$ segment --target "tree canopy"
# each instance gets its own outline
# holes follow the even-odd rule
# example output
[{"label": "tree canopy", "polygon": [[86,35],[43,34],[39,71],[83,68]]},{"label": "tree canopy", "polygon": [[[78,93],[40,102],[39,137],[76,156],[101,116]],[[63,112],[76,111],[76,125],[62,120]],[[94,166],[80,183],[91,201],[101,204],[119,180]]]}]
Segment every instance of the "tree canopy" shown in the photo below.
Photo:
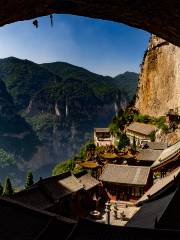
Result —
[{"label": "tree canopy", "polygon": [[34,184],[33,176],[32,171],[28,171],[27,173],[25,185],[25,188],[28,188]]},{"label": "tree canopy", "polygon": [[9,196],[13,194],[14,192],[11,182],[9,177],[8,176],[5,180],[4,188],[3,193],[4,196]]}]

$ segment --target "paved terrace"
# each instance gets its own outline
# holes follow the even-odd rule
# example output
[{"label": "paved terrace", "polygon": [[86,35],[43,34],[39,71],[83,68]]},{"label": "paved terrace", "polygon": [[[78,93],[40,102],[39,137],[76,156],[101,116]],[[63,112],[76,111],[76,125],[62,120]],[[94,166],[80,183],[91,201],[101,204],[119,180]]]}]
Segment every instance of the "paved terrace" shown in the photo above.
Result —
[{"label": "paved terrace", "polygon": [[[127,223],[135,214],[140,208],[141,207],[134,206],[136,205],[131,202],[123,201],[111,201],[110,212],[110,225],[123,226],[125,226]],[[104,208],[101,215],[101,219],[97,220],[95,220],[95,222],[106,223],[107,225],[107,214],[105,211],[105,209]],[[114,210],[116,207],[117,205],[117,215],[114,211]],[[91,218],[90,218],[91,220],[93,219]]]}]

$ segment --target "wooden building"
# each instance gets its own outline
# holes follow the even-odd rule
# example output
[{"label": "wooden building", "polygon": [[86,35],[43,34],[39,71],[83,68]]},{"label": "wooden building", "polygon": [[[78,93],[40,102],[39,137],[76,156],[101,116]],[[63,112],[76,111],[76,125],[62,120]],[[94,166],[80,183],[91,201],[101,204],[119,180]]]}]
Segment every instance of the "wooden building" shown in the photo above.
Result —
[{"label": "wooden building", "polygon": [[114,145],[115,138],[114,137],[110,132],[110,129],[108,128],[94,128],[94,144],[97,146],[107,146]]},{"label": "wooden building", "polygon": [[[178,168],[177,170],[167,177],[159,180],[159,182],[152,186],[144,196],[144,199],[141,198],[141,208],[130,220],[127,225],[122,227],[100,223],[91,220],[83,219],[76,221],[69,219],[53,213],[38,209],[32,206],[28,206],[24,203],[21,203],[11,199],[0,198],[0,223],[1,227],[0,234],[0,239],[5,240],[17,240],[21,239],[26,240],[47,240],[57,238],[64,240],[102,240],[106,239],[111,240],[130,240],[180,240],[180,220],[179,213],[180,191],[179,185],[180,181],[179,175],[180,171]],[[88,191],[88,187],[92,183],[85,177],[82,181],[88,183],[86,187]],[[43,204],[42,199],[41,200],[41,204]]]},{"label": "wooden building", "polygon": [[177,142],[177,143],[173,145],[162,151],[162,152],[155,162],[153,164],[151,167],[153,172],[158,173],[162,176],[161,177],[165,176],[167,172],[170,172],[179,166],[180,166],[180,141]]},{"label": "wooden building", "polygon": [[84,185],[83,186],[84,190],[82,195],[81,196],[81,206],[84,210],[84,216],[88,215],[90,211],[95,209],[96,205],[96,203],[94,199],[94,196],[98,196],[99,192],[99,186],[100,182],[89,174],[83,174],[85,175],[80,176],[82,175],[77,176],[80,183]]},{"label": "wooden building", "polygon": [[149,167],[139,166],[118,165],[114,164],[107,164],[104,168],[104,169],[101,176],[100,176],[99,180],[103,182],[104,189],[105,188],[106,188],[112,199],[128,200],[140,198],[149,187],[151,187],[152,183],[152,174]]},{"label": "wooden building", "polygon": [[96,187],[98,186],[99,182],[88,174],[76,177],[68,171],[67,173],[43,179],[38,182],[29,188],[14,194],[10,196],[10,198],[25,205],[37,208],[37,209],[44,210],[58,214],[67,217],[76,219],[77,217],[82,216],[80,217],[87,215],[88,208],[82,203],[88,201],[90,207],[93,201],[92,197],[94,192],[96,191]]},{"label": "wooden building", "polygon": [[177,169],[172,172],[168,175],[163,178],[160,178],[156,180],[156,181],[148,191],[139,199],[136,203],[137,206],[141,206],[143,203],[147,201],[151,198],[153,198],[158,195],[170,186],[174,185],[175,182],[179,179],[180,179],[180,167],[177,168]]},{"label": "wooden building", "polygon": [[139,204],[143,205],[138,212],[133,216],[127,224],[128,227],[138,228],[141,227],[148,229],[162,229],[166,230],[169,229],[177,231],[180,231],[180,218],[179,214],[180,208],[179,201],[180,203],[180,190],[179,186],[180,182],[180,174],[179,176],[180,171],[178,170],[172,174],[168,177],[162,179],[150,189],[140,201]]},{"label": "wooden building", "polygon": [[149,135],[153,132],[157,130],[157,127],[153,126],[155,125],[141,123],[137,122],[133,122],[133,123],[129,125],[126,129],[126,133],[129,139],[130,139],[130,143],[133,144],[133,141],[134,137],[137,145],[138,146],[142,146],[143,144],[151,141],[151,139]]}]

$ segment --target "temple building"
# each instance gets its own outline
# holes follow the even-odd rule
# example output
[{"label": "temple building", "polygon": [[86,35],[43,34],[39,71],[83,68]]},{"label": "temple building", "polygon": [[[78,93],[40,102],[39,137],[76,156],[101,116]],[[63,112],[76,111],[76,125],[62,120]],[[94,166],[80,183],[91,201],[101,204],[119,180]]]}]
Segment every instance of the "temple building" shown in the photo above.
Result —
[{"label": "temple building", "polygon": [[87,174],[75,176],[69,172],[62,174],[48,178],[42,179],[30,187],[24,190],[14,194],[10,196],[10,198],[22,204],[42,210],[43,210],[67,217],[75,219],[79,216],[83,217],[86,216],[91,208],[91,206],[93,210],[93,196],[98,190],[99,181],[92,177],[91,175]]},{"label": "temple building", "polygon": [[160,178],[156,180],[156,181],[148,191],[139,199],[136,203],[137,206],[141,206],[142,204],[157,195],[164,191],[168,186],[172,186],[179,178],[180,181],[180,167],[177,168],[177,169],[172,172],[168,175],[163,178]]},{"label": "temple building", "polygon": [[160,180],[152,186],[146,194],[139,200],[138,205],[142,205],[139,211],[131,218],[127,224],[128,227],[138,228],[153,229],[161,229],[168,230],[166,229],[180,230],[180,219],[179,212],[180,208],[179,204],[180,198],[180,190],[179,186],[180,180],[180,173],[179,169],[170,175]]},{"label": "temple building", "polygon": [[134,139],[134,137],[137,145],[137,146],[141,146],[146,143],[151,141],[151,139],[150,134],[156,131],[157,129],[157,127],[153,126],[155,125],[141,123],[137,122],[133,122],[133,123],[129,125],[126,129],[126,133],[129,139],[130,139],[130,143],[133,144]]},{"label": "temple building", "polygon": [[[138,201],[137,204],[139,209],[135,214],[128,222],[125,226],[117,226],[109,224],[100,223],[86,218],[81,218],[77,221],[42,209],[46,206],[57,204],[57,207],[60,207],[58,200],[54,202],[53,199],[58,199],[56,196],[60,196],[61,189],[64,197],[70,194],[81,191],[81,186],[86,191],[91,190],[100,183],[89,175],[72,176],[68,173],[40,180],[41,184],[35,184],[31,187],[25,190],[11,196],[11,198],[15,197],[13,200],[8,198],[0,198],[0,223],[1,225],[0,238],[4,240],[17,240],[21,239],[26,240],[47,240],[51,239],[55,236],[63,240],[102,240],[106,239],[111,240],[160,240],[180,240],[180,220],[179,213],[180,191],[179,185],[180,181],[180,167],[168,176],[158,180]],[[143,176],[146,173],[138,170],[134,177],[134,182],[140,183],[139,175]],[[62,185],[70,189],[63,190]],[[128,175],[133,174],[130,171]],[[49,190],[45,187],[47,184]]]},{"label": "temple building", "polygon": [[110,132],[110,129],[108,128],[94,128],[94,144],[97,146],[107,146],[114,145],[115,138],[114,137]]},{"label": "temple building", "polygon": [[162,152],[157,159],[152,165],[151,167],[153,172],[159,172],[161,175],[162,178],[168,172],[170,172],[179,166],[180,166],[180,141],[178,141],[178,142],[164,150]]},{"label": "temple building", "polygon": [[119,165],[113,164],[107,164],[104,168],[102,174],[99,179],[99,180],[103,182],[104,187],[110,195],[111,199],[118,200],[131,200],[140,198],[152,185],[153,182],[150,167],[138,166]]}]

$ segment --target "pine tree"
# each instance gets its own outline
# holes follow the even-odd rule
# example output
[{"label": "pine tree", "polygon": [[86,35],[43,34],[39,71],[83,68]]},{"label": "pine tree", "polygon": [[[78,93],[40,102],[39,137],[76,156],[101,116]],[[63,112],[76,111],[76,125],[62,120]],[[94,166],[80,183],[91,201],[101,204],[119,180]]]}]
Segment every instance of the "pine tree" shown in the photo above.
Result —
[{"label": "pine tree", "polygon": [[135,152],[136,150],[137,149],[135,136],[134,135],[133,140],[132,148]]},{"label": "pine tree", "polygon": [[118,145],[118,149],[121,150],[129,145],[130,141],[126,134],[124,133],[123,132],[120,136]]},{"label": "pine tree", "polygon": [[3,187],[0,182],[0,195],[4,194],[3,193]]},{"label": "pine tree", "polygon": [[11,182],[9,177],[7,177],[5,181],[3,195],[5,196],[9,196],[13,194],[14,192],[13,188],[12,187]]},{"label": "pine tree", "polygon": [[33,185],[34,184],[33,175],[31,171],[28,171],[27,174],[26,179],[25,188],[27,188]]}]

